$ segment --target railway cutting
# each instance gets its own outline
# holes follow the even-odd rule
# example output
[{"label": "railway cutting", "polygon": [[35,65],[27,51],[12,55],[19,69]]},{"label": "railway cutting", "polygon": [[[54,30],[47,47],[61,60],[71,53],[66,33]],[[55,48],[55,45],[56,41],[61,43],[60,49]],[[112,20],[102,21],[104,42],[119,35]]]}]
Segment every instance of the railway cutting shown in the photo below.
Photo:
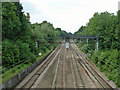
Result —
[{"label": "railway cutting", "polygon": [[80,51],[79,51],[78,47],[77,47],[72,39],[70,39],[69,42],[64,40],[58,46],[43,62],[39,65],[30,73],[20,82],[14,87],[17,88],[102,88],[106,90],[108,88],[111,90],[115,89],[114,88],[106,79],[106,77],[101,74],[101,72],[97,69],[95,65],[93,65],[89,59],[86,59],[85,55]]}]

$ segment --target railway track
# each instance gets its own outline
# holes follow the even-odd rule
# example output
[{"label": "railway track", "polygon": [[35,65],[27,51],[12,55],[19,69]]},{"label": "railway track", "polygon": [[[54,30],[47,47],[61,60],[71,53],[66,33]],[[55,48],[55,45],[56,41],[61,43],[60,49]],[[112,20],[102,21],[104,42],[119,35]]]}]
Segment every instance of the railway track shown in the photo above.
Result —
[{"label": "railway track", "polygon": [[[79,64],[75,56],[76,56],[74,51],[74,47],[73,49],[71,45],[70,50],[71,48],[72,58],[74,59],[71,59],[75,61],[72,61],[72,63],[75,62],[75,65],[77,69],[77,73],[78,72],[81,84],[79,85],[76,84],[77,88],[85,88],[85,83],[84,83],[82,74],[78,64]],[[75,80],[78,81],[78,79]],[[74,66],[73,65],[73,67],[74,67]],[[74,70],[74,72],[75,72],[75,71]]]},{"label": "railway track", "polygon": [[[102,88],[106,89],[105,90],[109,88],[111,90],[113,90],[113,88],[108,84],[106,80],[104,80],[102,76],[99,74],[98,73],[91,65],[89,61],[88,61],[84,58],[83,57],[80,53],[80,52],[75,44],[72,45],[74,45],[74,49],[75,53],[79,56],[79,62],[83,67],[84,68],[85,67],[89,73],[91,73],[98,82],[102,87]],[[82,61],[82,65],[81,63]]]},{"label": "railway track", "polygon": [[[54,71],[54,76],[52,84],[52,88],[74,88],[74,85],[72,80],[71,79],[72,77],[73,79],[72,72],[73,71],[68,70],[71,68],[70,55],[69,57],[70,53],[65,47],[65,42],[63,45],[63,47],[62,47],[57,60],[57,64],[55,68],[56,68],[55,73]],[[72,84],[71,82],[72,81]]]},{"label": "railway track", "polygon": [[22,80],[24,81],[21,81],[18,85],[17,84],[15,88],[29,88],[33,87],[34,84],[37,80],[41,74],[42,72],[43,74],[43,72],[50,63],[51,62],[53,58],[57,56],[59,51],[60,51],[61,47],[61,45],[59,45],[46,59],[43,63],[38,66],[35,70],[25,77],[26,78]]},{"label": "railway track", "polygon": [[59,65],[60,61],[62,58],[62,53],[63,47],[61,47],[60,54],[59,52],[58,59],[55,72],[53,81],[52,86],[52,88],[56,88],[56,84],[58,72]]},{"label": "railway track", "polygon": [[114,90],[113,89],[107,82],[99,73],[89,60],[87,60],[84,56],[79,50],[76,45],[72,42],[70,42],[70,48],[68,49],[65,48],[65,42],[61,42],[63,43],[59,45],[44,61],[22,80],[15,88],[54,88],[52,89],[59,88],[102,88],[104,89],[109,88],[110,90]]}]

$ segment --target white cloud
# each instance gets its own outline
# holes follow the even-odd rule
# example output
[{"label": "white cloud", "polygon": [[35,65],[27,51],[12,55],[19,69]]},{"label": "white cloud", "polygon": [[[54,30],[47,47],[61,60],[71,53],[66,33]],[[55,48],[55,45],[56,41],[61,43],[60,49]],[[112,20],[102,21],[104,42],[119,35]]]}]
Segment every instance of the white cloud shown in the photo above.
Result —
[{"label": "white cloud", "polygon": [[[21,0],[21,1],[23,5],[27,3],[27,2],[30,3],[31,7],[29,11],[31,16],[31,21],[32,23],[37,22],[41,22],[45,20],[46,20],[52,23],[56,27],[60,27],[62,29],[72,33],[76,31],[81,27],[79,26],[85,25],[93,15],[96,12],[102,12],[107,11],[111,13],[116,13],[118,9],[118,1],[120,0]],[[24,6],[24,10],[26,11],[25,9],[28,7]],[[34,10],[31,9],[34,8]]]}]

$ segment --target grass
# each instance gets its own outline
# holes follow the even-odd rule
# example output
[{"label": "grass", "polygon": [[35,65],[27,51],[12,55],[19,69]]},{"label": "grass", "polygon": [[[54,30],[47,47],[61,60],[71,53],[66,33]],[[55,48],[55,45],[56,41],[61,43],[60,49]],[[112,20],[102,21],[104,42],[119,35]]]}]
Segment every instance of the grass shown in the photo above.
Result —
[{"label": "grass", "polygon": [[[0,81],[0,85],[10,79],[12,77],[16,75],[20,72],[28,67],[34,63],[29,63],[27,64],[21,64],[12,68],[8,70],[4,73],[0,75],[1,78],[2,76],[2,83]],[[49,53],[51,52],[51,50],[47,50],[46,53],[42,54],[41,56],[37,57],[35,62],[36,62],[44,57]]]}]

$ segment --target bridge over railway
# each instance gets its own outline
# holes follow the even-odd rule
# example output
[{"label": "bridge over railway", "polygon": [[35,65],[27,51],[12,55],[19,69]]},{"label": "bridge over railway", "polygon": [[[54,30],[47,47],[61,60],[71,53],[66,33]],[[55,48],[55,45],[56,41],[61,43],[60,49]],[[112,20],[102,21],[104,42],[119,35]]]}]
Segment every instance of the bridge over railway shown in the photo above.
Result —
[{"label": "bridge over railway", "polygon": [[[18,74],[18,77],[17,75],[13,81],[12,79],[11,81],[11,85],[12,87],[12,83],[17,83],[13,85],[16,88],[102,88],[104,89],[109,88],[110,90],[114,90],[112,89],[116,87],[112,85],[104,74],[99,71],[94,64],[90,61],[89,60],[85,54],[81,52],[75,44],[73,40],[74,39],[69,39],[69,47],[68,51],[65,47],[65,40],[62,41],[57,47],[57,48],[52,51],[52,53],[47,56],[44,61],[39,64],[32,70],[32,72],[29,71],[29,69],[25,70],[20,74]],[[26,76],[22,77],[22,75],[23,75],[27,72],[29,72]],[[22,78],[20,80],[20,75],[21,75]],[[10,82],[5,85],[7,86]],[[14,80],[16,79],[17,79],[16,81]],[[4,85],[3,87],[5,87]]]},{"label": "bridge over railway", "polygon": [[[63,37],[42,37],[37,40],[38,41],[40,41],[39,42],[44,44],[45,43],[57,43],[62,41],[56,41],[58,40],[62,40],[69,41],[71,39],[75,41],[75,43],[77,39],[78,40],[81,42],[82,39],[86,39],[87,45],[89,40],[89,39],[93,39],[96,40],[95,50],[98,51],[98,43],[99,35],[97,34],[90,34],[92,35],[88,34],[90,35],[86,34],[82,34],[84,35],[74,35]],[[48,42],[42,41],[39,40],[43,40],[42,39],[48,40]]]},{"label": "bridge over railway", "polygon": [[82,35],[74,35],[63,37],[42,37],[38,39],[98,39],[99,35],[97,34],[89,35],[85,34],[87,35],[84,34]]}]

